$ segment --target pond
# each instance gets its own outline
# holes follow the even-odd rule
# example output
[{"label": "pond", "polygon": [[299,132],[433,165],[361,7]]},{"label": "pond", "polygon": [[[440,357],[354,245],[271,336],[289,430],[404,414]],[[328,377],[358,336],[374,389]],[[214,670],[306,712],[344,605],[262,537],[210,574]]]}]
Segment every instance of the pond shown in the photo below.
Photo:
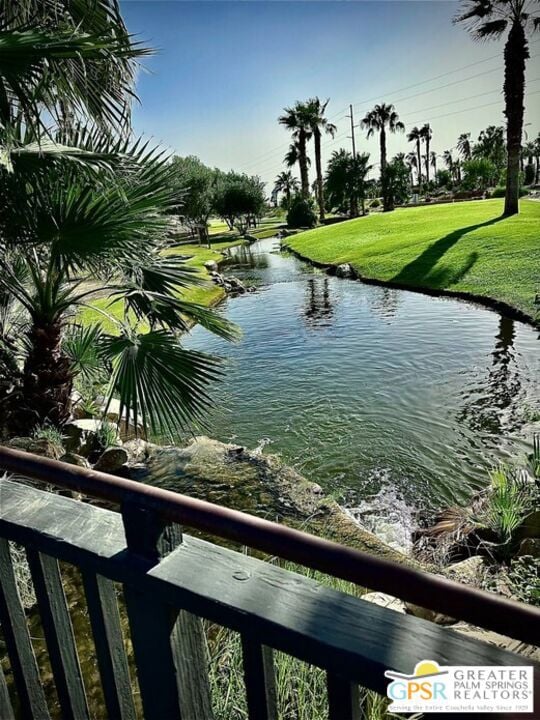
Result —
[{"label": "pond", "polygon": [[219,310],[243,329],[243,339],[233,346],[196,327],[186,345],[228,358],[226,377],[216,390],[217,405],[209,421],[209,434],[220,440],[235,442],[252,448],[262,444],[350,508],[382,490],[416,508],[428,510],[464,500],[489,481],[488,469],[501,460],[522,459],[531,448],[532,436],[540,418],[540,346],[537,330],[473,303],[374,286],[330,276],[280,249],[276,237],[232,250],[224,271],[258,287],[258,291],[228,299]]}]

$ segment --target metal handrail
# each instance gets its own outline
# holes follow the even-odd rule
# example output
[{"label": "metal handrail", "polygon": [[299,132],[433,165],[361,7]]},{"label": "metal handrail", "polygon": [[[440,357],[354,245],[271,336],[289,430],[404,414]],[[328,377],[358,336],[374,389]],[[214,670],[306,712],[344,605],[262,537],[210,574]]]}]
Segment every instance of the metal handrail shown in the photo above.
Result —
[{"label": "metal handrail", "polygon": [[235,510],[160,488],[0,446],[0,469],[115,503],[137,503],[154,511],[164,518],[256,549],[368,588],[390,594],[400,599],[534,645],[540,645],[540,610],[448,579],[370,555],[361,551],[282,525]]}]

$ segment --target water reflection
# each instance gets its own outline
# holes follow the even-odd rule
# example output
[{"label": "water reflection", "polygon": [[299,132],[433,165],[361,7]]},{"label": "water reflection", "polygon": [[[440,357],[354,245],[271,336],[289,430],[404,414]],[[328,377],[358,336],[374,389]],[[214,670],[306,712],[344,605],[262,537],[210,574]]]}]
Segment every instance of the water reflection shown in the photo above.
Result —
[{"label": "water reflection", "polygon": [[386,287],[375,287],[373,292],[369,297],[370,310],[376,318],[381,320],[389,325],[396,317],[400,303],[400,299],[403,294],[398,290]]},{"label": "water reflection", "polygon": [[251,245],[241,245],[232,248],[227,251],[227,265],[231,266],[240,265],[244,269],[266,269],[269,265],[268,255],[252,251]]},{"label": "water reflection", "polygon": [[494,350],[491,354],[492,360],[486,381],[466,394],[469,398],[462,410],[460,419],[467,422],[471,429],[478,431],[485,431],[491,433],[499,433],[514,429],[520,425],[519,411],[522,386],[514,345],[516,332],[514,319],[500,315]]},{"label": "water reflection", "polygon": [[321,326],[327,326],[331,324],[331,319],[334,314],[334,309],[333,300],[330,294],[328,277],[310,277],[307,281],[303,314],[307,326],[314,329]]}]

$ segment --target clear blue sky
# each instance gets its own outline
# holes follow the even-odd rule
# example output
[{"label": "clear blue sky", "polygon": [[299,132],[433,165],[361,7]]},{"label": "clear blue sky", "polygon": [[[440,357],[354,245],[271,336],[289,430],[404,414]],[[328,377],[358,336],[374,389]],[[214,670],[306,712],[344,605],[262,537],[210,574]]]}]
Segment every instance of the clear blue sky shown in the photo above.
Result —
[{"label": "clear blue sky", "polygon": [[[474,43],[462,28],[451,24],[460,3],[443,1],[318,2],[240,1],[194,2],[151,0],[122,0],[122,7],[129,29],[160,52],[144,62],[147,71],[139,75],[138,92],[142,105],[134,109],[135,132],[149,135],[181,155],[196,154],[207,164],[259,174],[269,184],[281,169],[281,161],[288,145],[288,134],[276,121],[284,106],[314,95],[330,100],[328,113],[339,128],[336,139],[324,143],[325,156],[342,146],[349,148],[348,104],[353,102],[357,122],[376,101],[393,102],[407,127],[430,121],[434,132],[433,147],[439,154],[455,145],[458,133],[471,131],[474,138],[487,124],[502,124],[502,42]],[[526,131],[533,136],[539,131],[540,92],[527,100]],[[540,57],[532,57],[528,65],[528,94],[540,90]],[[372,153],[372,161],[378,161],[378,145],[357,129],[357,148]],[[403,135],[390,140],[390,153],[412,150]],[[540,54],[540,41],[531,45],[531,56]]]}]

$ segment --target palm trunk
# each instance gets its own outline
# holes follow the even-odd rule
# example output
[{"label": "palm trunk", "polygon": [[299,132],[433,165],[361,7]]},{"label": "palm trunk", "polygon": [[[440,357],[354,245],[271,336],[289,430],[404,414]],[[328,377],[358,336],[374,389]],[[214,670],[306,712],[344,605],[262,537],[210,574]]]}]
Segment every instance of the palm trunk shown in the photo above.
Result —
[{"label": "palm trunk", "polygon": [[540,178],[540,156],[536,156],[536,166],[535,181],[535,185],[539,184]]},{"label": "palm trunk", "polygon": [[304,130],[300,130],[299,135],[299,151],[298,158],[301,180],[301,189],[303,198],[308,200],[309,194],[309,181],[307,161],[307,147],[306,134]]},{"label": "palm trunk", "polygon": [[428,136],[426,136],[426,184],[430,185],[429,184],[429,176],[430,156],[430,140]]},{"label": "palm trunk", "polygon": [[422,169],[421,150],[421,146],[420,139],[416,139],[417,159],[418,164],[417,169],[418,189],[419,195],[421,191],[422,175],[421,167]]},{"label": "palm trunk", "polygon": [[287,209],[290,209],[291,201],[291,192],[289,187],[287,187],[286,190],[286,197]]},{"label": "palm trunk", "polygon": [[10,424],[10,432],[27,435],[37,426],[45,424],[61,427],[69,420],[71,411],[71,397],[73,386],[73,376],[70,362],[61,349],[63,327],[61,322],[42,321],[35,319],[28,335],[30,349],[23,370],[21,401],[14,410]]},{"label": "palm trunk", "polygon": [[524,29],[519,21],[514,21],[509,33],[504,52],[505,62],[505,79],[504,84],[505,106],[505,114],[507,121],[507,170],[504,215],[507,216],[519,213],[519,180],[521,145],[524,109],[525,63],[529,56]]},{"label": "palm trunk", "polygon": [[317,179],[317,189],[319,209],[319,220],[322,224],[325,220],[324,203],[324,195],[323,180],[321,160],[321,136],[319,128],[315,128],[314,134],[315,156]]},{"label": "palm trunk", "polygon": [[386,211],[392,210],[390,199],[388,195],[388,186],[386,169],[387,165],[386,156],[387,152],[386,145],[386,133],[383,125],[380,132],[380,155],[381,177],[381,181],[383,201],[383,210]]}]

